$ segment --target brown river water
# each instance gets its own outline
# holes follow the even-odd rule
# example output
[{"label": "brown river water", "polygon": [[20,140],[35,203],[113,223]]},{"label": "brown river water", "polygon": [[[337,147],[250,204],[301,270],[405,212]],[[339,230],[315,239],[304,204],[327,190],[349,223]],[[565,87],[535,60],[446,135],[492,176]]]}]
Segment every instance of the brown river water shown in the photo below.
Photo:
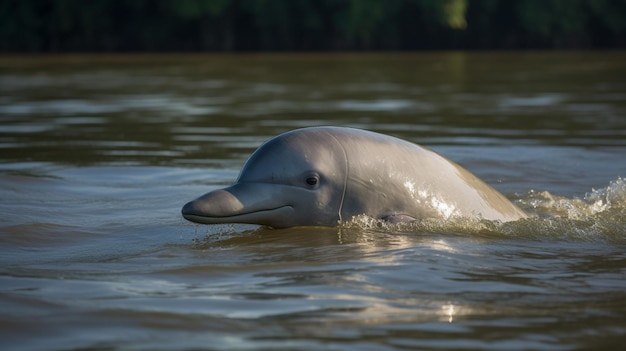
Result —
[{"label": "brown river water", "polygon": [[[4,350],[409,350],[541,350],[616,349],[626,342],[626,52],[538,52],[474,53],[451,52],[395,54],[138,55],[0,56],[0,348]],[[266,139],[294,128],[317,125],[351,126],[389,134],[429,147],[467,168],[526,210],[532,218],[504,224],[477,220],[426,220],[393,226],[363,216],[330,228],[275,229],[244,224],[198,225],[181,219],[182,204],[208,191],[233,183],[247,157]]]}]

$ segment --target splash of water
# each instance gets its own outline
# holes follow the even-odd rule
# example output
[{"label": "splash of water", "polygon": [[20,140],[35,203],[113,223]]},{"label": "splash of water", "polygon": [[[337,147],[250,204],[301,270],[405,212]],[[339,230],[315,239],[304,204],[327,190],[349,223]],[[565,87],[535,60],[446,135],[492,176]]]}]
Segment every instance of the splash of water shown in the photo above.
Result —
[{"label": "splash of water", "polygon": [[539,216],[548,218],[555,217],[568,218],[574,220],[585,220],[601,213],[613,210],[622,211],[626,208],[626,180],[621,177],[611,182],[607,187],[600,189],[593,189],[581,199],[575,197],[571,199],[550,194],[548,191],[539,192],[531,190],[524,199],[520,200],[520,205],[524,207],[526,210]]},{"label": "splash of water", "polygon": [[566,239],[621,242],[626,242],[626,179],[620,178],[610,182],[606,188],[593,189],[582,198],[570,198],[554,195],[547,191],[538,191],[532,190],[518,200],[518,205],[530,214],[530,218],[505,223],[477,218],[425,219],[407,223],[394,224],[381,221],[365,216],[357,216],[340,226],[346,229],[360,229],[370,231],[405,233],[418,233],[422,234],[435,233],[467,234],[488,237],[512,237],[542,239]]}]

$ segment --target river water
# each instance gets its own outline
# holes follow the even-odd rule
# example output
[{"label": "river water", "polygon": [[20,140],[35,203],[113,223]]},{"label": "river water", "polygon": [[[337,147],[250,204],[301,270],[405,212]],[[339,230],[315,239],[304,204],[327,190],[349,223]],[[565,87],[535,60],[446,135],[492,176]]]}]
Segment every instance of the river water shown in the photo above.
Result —
[{"label": "river water", "polygon": [[[563,350],[616,348],[626,340],[626,52],[560,52],[452,53],[364,54],[0,56],[0,348],[7,350],[134,349],[289,350]],[[204,193],[233,182],[246,158],[266,139],[296,127],[339,124],[389,134],[427,146],[461,164],[520,205],[532,218],[511,223],[430,220],[392,226],[360,216],[335,228],[272,229],[250,225],[198,225],[183,220],[179,212],[184,203]]]}]

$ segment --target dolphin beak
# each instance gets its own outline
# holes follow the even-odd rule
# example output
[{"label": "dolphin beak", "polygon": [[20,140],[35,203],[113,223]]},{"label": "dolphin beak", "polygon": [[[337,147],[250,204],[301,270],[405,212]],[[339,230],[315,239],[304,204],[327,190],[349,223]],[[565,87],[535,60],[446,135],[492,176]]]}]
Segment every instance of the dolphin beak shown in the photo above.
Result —
[{"label": "dolphin beak", "polygon": [[183,217],[189,221],[208,224],[231,223],[243,223],[267,225],[275,227],[285,227],[290,226],[289,220],[293,217],[293,207],[289,200],[289,191],[292,187],[278,184],[260,183],[237,183],[232,186],[210,192],[184,205],[182,212]]}]

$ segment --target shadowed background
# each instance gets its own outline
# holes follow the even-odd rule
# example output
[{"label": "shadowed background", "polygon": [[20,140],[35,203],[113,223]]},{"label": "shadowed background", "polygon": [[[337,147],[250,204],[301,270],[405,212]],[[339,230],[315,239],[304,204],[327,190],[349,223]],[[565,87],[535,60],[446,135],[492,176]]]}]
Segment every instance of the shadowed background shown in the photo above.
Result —
[{"label": "shadowed background", "polygon": [[386,1],[372,0],[251,0],[138,0],[118,1],[96,0],[5,0],[0,3],[0,50],[7,52],[49,52],[72,51],[107,52],[132,51],[276,51],[383,50],[484,49],[626,48],[626,0],[407,0]]}]

